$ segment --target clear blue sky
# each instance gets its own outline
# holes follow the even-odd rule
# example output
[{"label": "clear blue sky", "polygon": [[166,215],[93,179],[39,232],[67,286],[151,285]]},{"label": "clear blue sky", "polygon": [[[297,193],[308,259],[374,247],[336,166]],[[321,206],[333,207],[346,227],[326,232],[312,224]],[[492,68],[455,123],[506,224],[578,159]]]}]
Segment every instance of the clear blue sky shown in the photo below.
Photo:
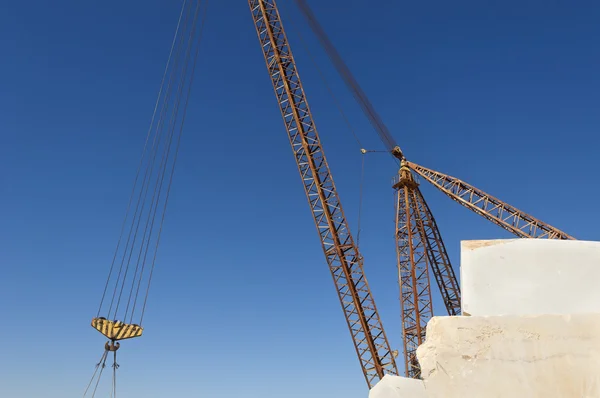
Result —
[{"label": "clear blue sky", "polygon": [[[223,398],[366,397],[367,391],[317,237],[245,1],[212,1],[172,196],[142,338],[122,344],[119,388],[123,397],[206,397]],[[0,77],[0,176],[0,299],[2,355],[0,361],[0,396],[15,398],[80,397],[105,342],[88,324],[96,311],[151,113],[179,10],[180,1],[5,1],[0,1]],[[598,155],[600,116],[600,4],[596,1],[515,1],[495,2],[397,1],[375,2],[331,0],[309,2],[411,161],[460,177],[581,239],[598,240]],[[385,154],[368,157],[361,249],[366,259],[366,270],[392,346],[401,350],[398,292],[393,241],[393,194],[389,180],[398,170]],[[294,32],[289,33],[308,96],[352,228],[356,232],[361,155]],[[429,186],[422,188],[439,224],[454,265],[459,268],[459,240],[509,237],[505,232],[454,203]],[[303,32],[367,148],[382,149],[380,143],[308,32]],[[295,9],[289,5],[282,10],[286,22]],[[437,314],[444,313],[436,298]]]}]

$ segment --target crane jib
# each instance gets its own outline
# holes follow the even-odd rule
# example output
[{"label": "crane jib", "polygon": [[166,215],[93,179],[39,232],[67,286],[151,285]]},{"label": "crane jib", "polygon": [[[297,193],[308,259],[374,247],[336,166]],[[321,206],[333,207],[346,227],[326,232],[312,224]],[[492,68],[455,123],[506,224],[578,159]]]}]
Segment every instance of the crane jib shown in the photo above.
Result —
[{"label": "crane jib", "polygon": [[322,245],[353,340],[369,388],[386,374],[398,374],[393,354],[386,336],[362,266],[362,260],[349,229],[342,208],[304,92],[276,5],[275,0],[249,0],[249,4],[264,57],[294,154]]}]

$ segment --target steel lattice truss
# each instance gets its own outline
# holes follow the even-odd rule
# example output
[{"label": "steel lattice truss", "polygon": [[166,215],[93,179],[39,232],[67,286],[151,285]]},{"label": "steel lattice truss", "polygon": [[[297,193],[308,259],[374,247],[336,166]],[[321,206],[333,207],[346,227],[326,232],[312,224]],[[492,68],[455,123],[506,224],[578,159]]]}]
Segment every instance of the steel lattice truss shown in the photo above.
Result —
[{"label": "steel lattice truss", "polygon": [[408,166],[422,177],[435,186],[455,201],[519,237],[528,238],[571,239],[576,239],[557,229],[478,189],[458,179],[408,161]]},{"label": "steel lattice truss", "polygon": [[416,202],[421,205],[421,219],[423,227],[422,234],[426,237],[427,245],[427,252],[433,273],[440,291],[448,314],[452,316],[461,314],[461,297],[459,285],[436,222],[418,186],[415,190]]},{"label": "steel lattice truss", "polygon": [[350,233],[340,202],[301,83],[290,48],[287,41],[275,1],[249,0],[250,8],[277,99],[321,241],[324,253],[335,283],[338,295],[368,384],[372,386],[386,373],[397,374],[397,368],[368,284],[364,272],[361,257]]},{"label": "steel lattice truss", "polygon": [[405,372],[408,377],[420,378],[420,368],[416,359],[416,351],[419,345],[424,342],[427,322],[431,319],[433,312],[430,287],[429,270],[428,242],[424,233],[423,220],[427,216],[418,187],[411,175],[407,169],[396,186],[397,208],[396,229],[396,241],[400,294],[401,310],[403,329]]},{"label": "steel lattice truss", "polygon": [[442,294],[448,315],[460,315],[460,289],[436,223],[406,161],[402,161],[399,175],[393,181],[393,186],[396,190],[396,243],[401,302],[401,312],[403,329],[405,373],[407,377],[420,378],[420,369],[416,357],[416,348],[425,341],[427,323],[433,315],[430,286],[429,269],[431,269]]}]

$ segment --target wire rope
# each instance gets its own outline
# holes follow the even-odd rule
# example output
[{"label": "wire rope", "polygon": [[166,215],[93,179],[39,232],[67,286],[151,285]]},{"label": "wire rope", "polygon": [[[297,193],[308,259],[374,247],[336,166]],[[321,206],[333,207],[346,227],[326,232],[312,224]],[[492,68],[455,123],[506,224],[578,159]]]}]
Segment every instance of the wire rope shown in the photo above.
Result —
[{"label": "wire rope", "polygon": [[390,154],[397,145],[389,130],[373,106],[371,102],[349,69],[321,26],[305,0],[295,0],[296,3],[308,22],[310,27],[317,37],[331,61],[359,104],[364,113],[369,120]]},{"label": "wire rope", "polygon": [[163,88],[171,60],[175,44],[178,34],[185,6],[187,0],[184,0],[180,13],[175,34],[172,42],[167,64],[164,70],[159,90],[155,104],[150,124],[142,152],[142,156],[139,163],[128,203],[126,212],[120,231],[119,237],[105,286],[99,306],[97,316],[99,316],[103,305],[110,281],[122,239],[135,191],[143,163],[144,157],[151,133]]},{"label": "wire rope", "polygon": [[96,365],[95,370],[87,386],[83,395],[84,398],[87,394],[95,378],[97,373],[100,366],[105,362],[108,351],[106,350],[105,350],[102,355],[99,361]]},{"label": "wire rope", "polygon": [[[148,132],[136,174],[116,247],[98,309],[97,316],[104,315],[109,319],[120,319],[125,322],[133,323],[135,314],[140,315],[140,326],[144,314],[162,232],[182,137],[204,24],[206,19],[208,1],[194,0],[183,0],[173,39],[171,43],[167,64],[163,73]],[[144,300],[139,299],[143,294]]]},{"label": "wire rope", "polygon": [[[117,299],[113,318],[116,320],[129,269],[133,255],[144,211],[146,209],[148,193],[150,189],[150,184],[161,142],[165,138],[163,128],[165,117],[167,113],[172,92],[171,90],[174,82],[177,78],[176,71],[180,61],[179,57],[185,40],[181,39],[177,47],[175,60],[172,72],[170,76],[159,120],[156,129],[155,141],[156,145],[153,146],[153,153],[151,162],[147,166],[143,187],[140,191],[140,195],[138,199],[138,207],[141,202],[140,214],[135,225],[135,231],[132,227],[129,238],[133,233],[133,241],[130,247],[126,244],[126,252],[129,247],[129,253],[122,280],[120,279],[121,271],[119,274],[109,310],[110,315],[113,303],[116,297],[117,290],[119,290],[119,294]],[[189,20],[190,14],[187,14],[184,21],[183,30],[186,30]],[[146,217],[146,228],[152,210],[150,208]],[[154,194],[156,194],[157,185],[155,183],[154,190]],[[123,258],[122,265],[125,263],[125,255]],[[117,289],[120,281],[121,288]],[[164,151],[169,149],[165,146]]]},{"label": "wire rope", "polygon": [[[149,292],[155,267],[158,249],[162,235],[163,228],[167,205],[169,200],[176,163],[179,153],[184,122],[186,118],[191,91],[192,84],[194,79],[199,50],[199,46],[198,44],[194,57],[193,65],[183,110],[182,120],[180,126],[174,157],[173,167],[172,167],[168,182],[165,201],[159,228],[153,257],[152,259],[151,268],[141,313],[140,321],[140,325],[142,324],[145,312]],[[200,32],[198,42],[202,41],[201,40],[207,12],[208,1],[204,1],[204,11],[200,26]],[[138,293],[136,293],[136,303]]]}]

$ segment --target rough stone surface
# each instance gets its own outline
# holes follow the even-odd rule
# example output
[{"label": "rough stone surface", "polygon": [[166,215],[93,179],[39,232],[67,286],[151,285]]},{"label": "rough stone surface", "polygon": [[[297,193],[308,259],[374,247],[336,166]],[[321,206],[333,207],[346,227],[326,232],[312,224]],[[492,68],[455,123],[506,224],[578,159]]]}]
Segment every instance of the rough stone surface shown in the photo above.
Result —
[{"label": "rough stone surface", "polygon": [[426,342],[418,349],[417,354],[422,370],[428,398],[583,398],[600,397],[600,314],[580,315],[501,316],[489,317],[434,317],[428,324]]},{"label": "rough stone surface", "polygon": [[539,239],[511,239],[509,240],[494,240],[462,241],[461,246],[461,274],[462,308],[464,315],[513,315],[558,314],[600,313],[600,290],[597,285],[600,278],[600,242],[580,241],[566,241]]},{"label": "rough stone surface", "polygon": [[386,375],[369,391],[369,398],[427,398],[423,381],[396,376]]}]

